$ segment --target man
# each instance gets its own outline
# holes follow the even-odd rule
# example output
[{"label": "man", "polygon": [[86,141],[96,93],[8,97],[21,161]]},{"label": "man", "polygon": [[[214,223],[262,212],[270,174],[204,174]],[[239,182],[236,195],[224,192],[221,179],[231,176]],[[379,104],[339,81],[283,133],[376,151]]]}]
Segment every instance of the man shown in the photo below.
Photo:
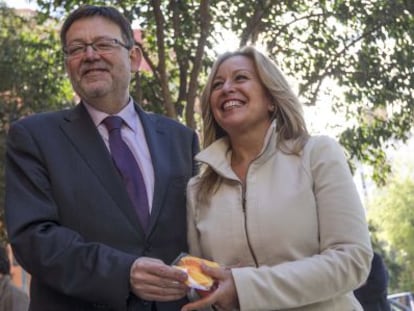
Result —
[{"label": "man", "polygon": [[0,246],[0,311],[27,311],[29,303],[28,297],[26,293],[12,284],[10,277],[10,263],[8,255],[5,248]]},{"label": "man", "polygon": [[[195,132],[168,118],[146,113],[131,99],[128,91],[132,72],[137,72],[141,59],[140,50],[135,47],[131,26],[115,8],[86,5],[72,12],[61,27],[61,39],[65,56],[65,67],[74,89],[82,101],[73,109],[34,115],[14,123],[9,130],[6,158],[6,220],[9,238],[18,261],[32,275],[30,311],[99,310],[179,310],[186,300],[186,274],[169,266],[176,256],[187,249],[186,238],[185,193],[187,181],[197,170],[192,158],[198,150],[198,141]],[[120,167],[129,165],[126,160],[118,161],[119,142],[113,142],[111,125],[106,122],[108,116],[121,116],[123,142],[134,159],[134,174],[124,177],[132,169]],[[132,180],[142,173],[144,187],[131,187]],[[146,196],[146,216],[142,214],[143,203],[137,204],[135,198]],[[145,189],[133,199],[129,191]]]},{"label": "man", "polygon": [[387,268],[380,254],[374,252],[371,264],[371,269],[368,277],[365,283],[360,287],[354,291],[356,297],[363,307],[364,311],[390,311],[391,309],[390,305],[387,299],[387,292],[389,277]]}]

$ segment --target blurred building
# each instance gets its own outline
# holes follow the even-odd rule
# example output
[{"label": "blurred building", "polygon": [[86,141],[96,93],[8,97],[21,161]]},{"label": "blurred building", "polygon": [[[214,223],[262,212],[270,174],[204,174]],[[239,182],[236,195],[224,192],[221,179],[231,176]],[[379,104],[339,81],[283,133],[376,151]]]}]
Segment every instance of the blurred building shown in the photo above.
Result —
[{"label": "blurred building", "polygon": [[10,272],[10,276],[12,280],[13,283],[18,287],[22,289],[27,293],[29,293],[30,285],[30,276],[19,264],[15,258],[12,251],[10,246],[8,244],[7,249],[7,251],[9,256],[11,267]]}]

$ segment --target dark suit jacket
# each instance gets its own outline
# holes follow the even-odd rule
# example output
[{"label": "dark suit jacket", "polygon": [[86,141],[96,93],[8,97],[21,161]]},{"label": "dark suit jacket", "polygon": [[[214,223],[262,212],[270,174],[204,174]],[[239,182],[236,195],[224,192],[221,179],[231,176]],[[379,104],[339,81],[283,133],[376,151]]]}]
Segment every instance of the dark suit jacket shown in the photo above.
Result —
[{"label": "dark suit jacket", "polygon": [[[195,132],[172,120],[162,116],[143,112],[138,106],[136,108],[143,125],[154,167],[155,185],[149,232],[145,235],[134,211],[123,183],[113,164],[108,150],[85,108],[81,103],[73,109],[39,114],[22,119],[11,126],[7,142],[6,165],[6,221],[9,238],[18,261],[32,275],[31,290],[31,311],[88,310],[151,310],[151,303],[139,300],[129,291],[129,276],[131,264],[138,256],[147,256],[161,259],[170,264],[179,253],[187,250],[186,235],[185,193],[187,181],[197,171],[193,158],[198,149],[198,140]],[[171,303],[157,303],[157,310],[179,310],[183,300]]]},{"label": "dark suit jacket", "polygon": [[390,306],[387,297],[388,277],[389,278],[387,269],[381,257],[378,253],[374,252],[374,255],[372,260],[371,269],[368,277],[366,283],[359,288],[354,291],[354,294],[361,304],[364,310],[365,311],[391,311]]}]

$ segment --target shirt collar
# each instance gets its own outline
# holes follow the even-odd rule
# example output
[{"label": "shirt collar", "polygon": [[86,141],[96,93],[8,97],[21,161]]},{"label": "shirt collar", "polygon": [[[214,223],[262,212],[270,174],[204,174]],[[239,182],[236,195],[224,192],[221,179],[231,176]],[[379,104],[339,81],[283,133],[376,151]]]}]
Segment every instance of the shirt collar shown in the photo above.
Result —
[{"label": "shirt collar", "polygon": [[[137,125],[137,113],[134,106],[134,103],[131,97],[130,97],[127,105],[120,111],[116,115],[121,117],[129,128],[131,128],[135,133]],[[102,122],[109,114],[98,110],[84,101],[82,102],[90,115],[96,127],[98,127]]]}]

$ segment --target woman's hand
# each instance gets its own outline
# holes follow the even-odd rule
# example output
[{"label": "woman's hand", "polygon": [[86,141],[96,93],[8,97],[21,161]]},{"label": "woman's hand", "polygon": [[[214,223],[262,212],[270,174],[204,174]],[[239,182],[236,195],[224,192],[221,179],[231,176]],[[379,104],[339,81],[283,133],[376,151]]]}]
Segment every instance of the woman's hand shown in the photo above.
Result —
[{"label": "woman's hand", "polygon": [[224,311],[231,310],[239,307],[238,299],[233,277],[230,269],[221,267],[217,268],[208,267],[207,265],[203,264],[202,269],[205,274],[210,276],[214,278],[217,283],[216,289],[210,293],[206,294],[206,292],[200,293],[202,297],[198,300],[187,304],[180,310],[185,311],[195,310],[206,307],[211,306],[216,310]]}]

